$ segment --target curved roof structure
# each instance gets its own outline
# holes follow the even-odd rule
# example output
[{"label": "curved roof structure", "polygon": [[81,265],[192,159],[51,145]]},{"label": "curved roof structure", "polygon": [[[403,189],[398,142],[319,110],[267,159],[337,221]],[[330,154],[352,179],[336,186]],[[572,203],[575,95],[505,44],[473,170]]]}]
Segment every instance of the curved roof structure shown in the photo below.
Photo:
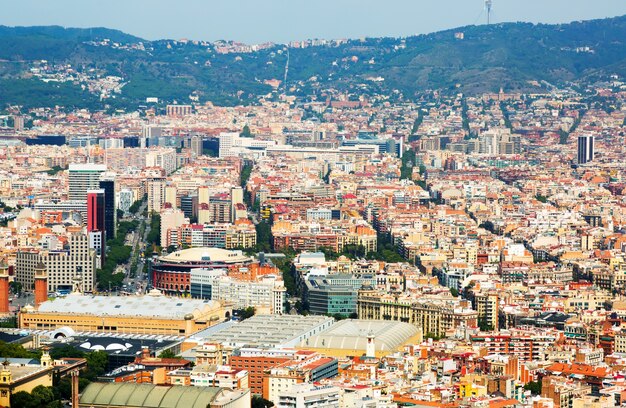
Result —
[{"label": "curved roof structure", "polygon": [[[80,405],[99,407],[136,407],[159,408],[206,408],[226,390],[218,387],[158,386],[151,384],[117,383],[90,383],[80,397]],[[231,392],[235,398],[242,397],[244,393]]]},{"label": "curved roof structure", "polygon": [[304,341],[300,345],[300,347],[357,350],[365,350],[368,336],[373,337],[376,351],[387,352],[395,351],[402,346],[410,339],[420,334],[420,330],[412,324],[394,321],[360,320],[349,319],[340,321],[327,330]]},{"label": "curved roof structure", "polygon": [[219,301],[172,297],[164,296],[158,291],[151,291],[148,295],[138,296],[105,296],[85,295],[74,293],[62,298],[57,298],[42,303],[36,311],[40,313],[67,313],[103,316],[159,318],[170,319],[184,319],[187,314],[196,317],[205,315],[221,308]]},{"label": "curved roof structure", "polygon": [[170,254],[158,258],[158,262],[171,263],[205,263],[209,262],[224,263],[237,263],[250,262],[251,258],[245,255],[240,251],[227,250],[219,248],[207,247],[195,247],[174,252]]}]

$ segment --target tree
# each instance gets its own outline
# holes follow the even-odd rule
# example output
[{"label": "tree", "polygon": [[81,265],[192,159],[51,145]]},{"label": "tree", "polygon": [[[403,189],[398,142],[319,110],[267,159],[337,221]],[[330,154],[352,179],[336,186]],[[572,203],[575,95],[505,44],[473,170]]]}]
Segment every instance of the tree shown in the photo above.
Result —
[{"label": "tree", "polygon": [[178,359],[182,358],[178,356],[171,350],[166,350],[164,351],[158,355],[159,358],[172,359]]},{"label": "tree", "polygon": [[478,319],[478,324],[480,331],[487,332],[493,331],[494,329],[491,325],[487,318],[487,314]]},{"label": "tree", "polygon": [[251,133],[249,126],[246,123],[243,128],[241,133],[240,134],[241,137],[250,138],[254,137],[253,136]]},{"label": "tree", "polygon": [[452,296],[457,297],[459,296],[459,291],[455,288],[450,288],[450,292]]},{"label": "tree", "polygon": [[259,396],[253,395],[251,401],[251,408],[270,408],[274,406],[274,403]]},{"label": "tree", "polygon": [[432,332],[428,332],[424,337],[426,339],[432,339],[435,341],[439,340],[443,338],[443,336],[438,336],[437,334]]},{"label": "tree", "polygon": [[53,348],[49,353],[52,358],[56,360],[63,358],[85,358],[85,353],[75,347],[68,344],[65,344],[58,347]]},{"label": "tree", "polygon": [[35,387],[31,392],[31,396],[39,400],[42,405],[50,403],[54,400],[54,394],[51,387],[47,387],[42,385]]},{"label": "tree", "polygon": [[244,309],[238,311],[238,315],[240,319],[240,320],[244,320],[254,316],[255,312],[255,308],[253,307],[248,307]]},{"label": "tree", "polygon": [[17,344],[7,343],[3,341],[0,341],[0,356],[8,358],[26,358],[37,359],[41,357],[41,352],[32,352],[27,350],[22,346]]},{"label": "tree", "polygon": [[531,391],[532,396],[533,395],[541,395],[542,383],[541,379],[537,380],[539,381],[532,381],[524,385],[524,389],[527,390]]},{"label": "tree", "polygon": [[105,373],[108,363],[108,355],[106,352],[98,350],[98,351],[91,352],[86,355],[88,371],[85,377],[89,379],[94,379],[96,377]]},{"label": "tree", "polygon": [[16,281],[12,281],[11,283],[10,281],[10,288],[13,293],[17,295],[20,295],[22,291],[23,288],[21,283]]},{"label": "tree", "polygon": [[36,401],[31,394],[24,391],[19,391],[19,392],[12,394],[10,398],[10,405],[14,407],[31,408],[39,408],[41,405],[40,401]]}]

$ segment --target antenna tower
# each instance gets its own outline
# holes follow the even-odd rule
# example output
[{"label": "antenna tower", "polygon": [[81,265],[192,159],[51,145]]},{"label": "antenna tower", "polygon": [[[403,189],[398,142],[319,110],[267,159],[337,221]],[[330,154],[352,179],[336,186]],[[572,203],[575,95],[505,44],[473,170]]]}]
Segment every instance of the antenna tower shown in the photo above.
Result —
[{"label": "antenna tower", "polygon": [[488,26],[490,24],[491,10],[493,2],[493,0],[485,0],[485,6],[487,14],[487,22]]}]

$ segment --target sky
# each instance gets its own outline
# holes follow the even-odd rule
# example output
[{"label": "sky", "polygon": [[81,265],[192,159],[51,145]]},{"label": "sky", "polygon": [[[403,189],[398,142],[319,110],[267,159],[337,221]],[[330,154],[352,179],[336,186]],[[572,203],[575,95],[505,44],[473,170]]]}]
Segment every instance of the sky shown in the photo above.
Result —
[{"label": "sky", "polygon": [[[15,0],[3,2],[0,24],[12,26],[57,25],[68,27],[104,27],[117,29],[150,40],[160,39],[231,40],[249,43],[275,42],[280,43],[297,40],[317,38],[329,39],[389,36],[393,37],[420,34],[467,25],[486,23],[484,0]],[[515,21],[557,23],[618,16],[626,14],[626,0],[493,0],[491,22],[510,22]]]}]

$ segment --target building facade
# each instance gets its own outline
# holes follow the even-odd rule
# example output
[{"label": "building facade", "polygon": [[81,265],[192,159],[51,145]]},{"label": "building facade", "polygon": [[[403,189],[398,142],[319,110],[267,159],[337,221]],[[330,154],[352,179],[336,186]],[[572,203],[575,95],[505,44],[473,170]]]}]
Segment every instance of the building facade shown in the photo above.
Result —
[{"label": "building facade", "polygon": [[75,285],[77,277],[82,290],[88,292],[93,291],[96,283],[95,275],[96,263],[96,251],[90,248],[88,235],[81,231],[70,234],[66,250],[52,251],[32,249],[26,249],[18,251],[16,257],[16,281],[21,283],[24,288],[30,289],[34,288],[35,276],[35,269],[40,262],[46,266],[48,277],[48,292],[55,292],[61,290],[71,291]]}]

